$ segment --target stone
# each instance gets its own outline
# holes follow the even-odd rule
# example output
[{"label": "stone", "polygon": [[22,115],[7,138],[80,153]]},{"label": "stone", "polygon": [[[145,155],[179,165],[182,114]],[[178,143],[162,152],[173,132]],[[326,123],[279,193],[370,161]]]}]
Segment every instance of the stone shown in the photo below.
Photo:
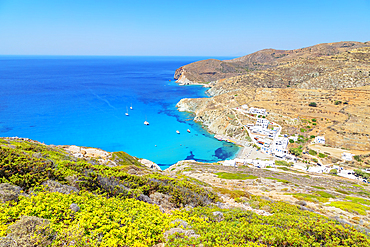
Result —
[{"label": "stone", "polygon": [[139,162],[145,166],[151,169],[157,170],[161,171],[161,168],[155,163],[149,160],[145,159],[140,159]]},{"label": "stone", "polygon": [[4,203],[8,201],[18,201],[19,196],[21,193],[21,187],[7,183],[4,183],[0,184],[0,201]]},{"label": "stone", "polygon": [[298,201],[294,203],[301,206],[307,206],[307,202],[303,201]]},{"label": "stone", "polygon": [[216,211],[212,213],[215,217],[215,220],[219,222],[223,220],[224,218],[224,217],[223,213],[219,211]]},{"label": "stone", "polygon": [[72,203],[69,208],[73,211],[75,212],[79,212],[80,211],[80,207],[75,203]]}]

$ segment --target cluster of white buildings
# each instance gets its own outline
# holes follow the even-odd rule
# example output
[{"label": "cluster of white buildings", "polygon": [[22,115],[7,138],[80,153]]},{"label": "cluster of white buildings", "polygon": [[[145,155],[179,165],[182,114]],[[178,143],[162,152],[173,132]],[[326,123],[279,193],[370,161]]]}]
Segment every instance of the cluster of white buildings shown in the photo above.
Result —
[{"label": "cluster of white buildings", "polygon": [[235,158],[237,159],[229,160],[225,160],[223,163],[224,166],[231,166],[236,167],[239,165],[252,165],[255,167],[260,168],[264,168],[268,166],[271,167],[275,167],[275,162],[273,161],[267,161],[252,159],[245,159]]},{"label": "cluster of white buildings", "polygon": [[242,111],[246,114],[253,114],[257,115],[266,116],[267,114],[267,113],[266,109],[250,107],[249,109],[248,105],[242,105],[241,107]]}]

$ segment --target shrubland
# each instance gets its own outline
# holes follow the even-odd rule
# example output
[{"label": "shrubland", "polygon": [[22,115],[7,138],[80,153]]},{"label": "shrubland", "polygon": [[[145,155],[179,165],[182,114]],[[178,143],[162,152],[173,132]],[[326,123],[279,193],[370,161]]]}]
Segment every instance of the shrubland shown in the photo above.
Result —
[{"label": "shrubland", "polygon": [[[353,227],[303,209],[299,206],[286,203],[267,200],[244,191],[236,191],[224,188],[214,188],[208,184],[180,174],[170,175],[146,168],[137,159],[123,152],[113,153],[112,158],[118,165],[112,167],[100,164],[97,159],[80,159],[74,157],[62,149],[28,141],[0,139],[0,246],[159,246],[163,243],[167,246],[370,246],[369,237]],[[257,210],[269,212],[269,216],[265,216],[241,207],[224,207],[221,200],[225,194],[245,205],[250,205]],[[228,173],[219,173],[227,179],[244,179]],[[331,197],[329,193],[317,192],[319,196],[326,199]],[[167,204],[170,210],[163,210]],[[351,201],[356,200],[348,196]]]}]

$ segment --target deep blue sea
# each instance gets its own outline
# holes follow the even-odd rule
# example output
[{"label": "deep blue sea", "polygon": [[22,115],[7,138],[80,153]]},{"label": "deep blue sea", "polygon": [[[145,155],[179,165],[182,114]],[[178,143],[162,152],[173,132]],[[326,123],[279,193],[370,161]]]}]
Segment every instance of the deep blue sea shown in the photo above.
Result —
[{"label": "deep blue sea", "polygon": [[[47,144],[97,147],[109,151],[125,151],[131,155],[152,160],[165,168],[181,160],[189,159],[209,162],[213,162],[233,157],[240,150],[237,146],[216,140],[198,124],[193,122],[192,114],[179,112],[175,106],[181,98],[207,97],[205,93],[206,89],[199,86],[180,86],[173,81],[174,71],[180,66],[203,59],[205,57],[117,57],[13,56],[0,56],[0,137],[14,136],[31,138]],[[149,127],[143,124],[145,120],[149,122]],[[124,115],[128,109],[129,116]],[[132,104],[133,110],[129,110]],[[186,132],[190,129],[191,133]],[[175,133],[179,130],[180,134]]]}]

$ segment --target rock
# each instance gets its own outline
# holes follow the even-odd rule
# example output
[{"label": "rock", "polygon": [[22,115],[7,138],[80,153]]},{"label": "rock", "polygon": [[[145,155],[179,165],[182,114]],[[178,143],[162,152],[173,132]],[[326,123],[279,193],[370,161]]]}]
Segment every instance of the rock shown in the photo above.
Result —
[{"label": "rock", "polygon": [[69,208],[73,211],[75,212],[79,212],[80,211],[80,207],[75,203],[72,203]]},{"label": "rock", "polygon": [[[51,244],[54,237],[52,229],[49,228],[49,221],[45,219],[33,216],[22,216],[18,221],[13,224],[9,226],[8,230],[10,233],[5,238],[14,240],[17,244],[16,246],[28,247],[32,247],[36,246],[41,247],[47,246]],[[37,237],[34,236],[37,235]]]},{"label": "rock", "polygon": [[223,213],[219,211],[216,211],[212,213],[215,217],[215,220],[219,222],[223,220],[224,218],[224,217]]},{"label": "rock", "polygon": [[152,204],[153,204],[153,202],[151,198],[143,194],[140,195],[136,198],[137,200]]},{"label": "rock", "polygon": [[186,236],[190,238],[198,238],[201,236],[196,234],[195,234],[194,230],[185,230],[181,228],[171,228],[171,229],[165,232],[164,235],[165,240],[168,241],[170,236],[176,234],[178,235],[177,238],[184,238],[182,237]]},{"label": "rock", "polygon": [[46,187],[50,192],[57,192],[65,194],[69,194],[73,192],[78,193],[79,191],[78,189],[72,186],[64,185],[56,181],[52,180],[48,180],[42,183],[42,185]]},{"label": "rock", "polygon": [[304,201],[298,201],[294,203],[301,206],[305,206],[308,204]]},{"label": "rock", "polygon": [[176,219],[169,224],[176,224],[174,225],[178,224],[177,226],[179,227],[180,226],[184,228],[188,228],[188,227],[190,228],[187,222],[181,219]]},{"label": "rock", "polygon": [[21,193],[21,187],[7,183],[4,183],[0,184],[0,201],[4,203],[8,201],[18,201],[18,198]]},{"label": "rock", "polygon": [[71,152],[74,153],[79,153],[81,150],[81,148],[77,146],[73,145],[72,145],[67,148],[66,149],[66,150]]},{"label": "rock", "polygon": [[161,171],[161,168],[155,163],[149,160],[145,159],[140,159],[139,162],[145,166],[151,169],[157,170]]}]

